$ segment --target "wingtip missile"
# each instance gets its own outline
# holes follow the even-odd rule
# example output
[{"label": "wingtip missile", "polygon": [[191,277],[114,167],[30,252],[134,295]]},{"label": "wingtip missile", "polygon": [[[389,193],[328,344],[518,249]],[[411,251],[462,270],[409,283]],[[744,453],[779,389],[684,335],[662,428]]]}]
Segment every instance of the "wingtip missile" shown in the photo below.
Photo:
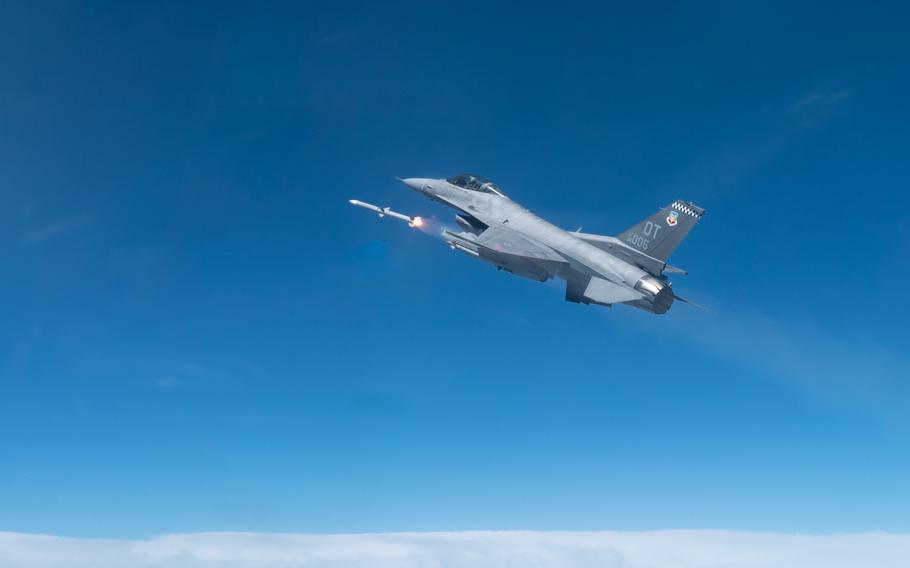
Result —
[{"label": "wingtip missile", "polygon": [[350,199],[349,201],[352,205],[366,209],[375,212],[381,216],[385,215],[383,209],[377,206],[354,199]]},{"label": "wingtip missile", "polygon": [[354,199],[350,199],[349,201],[352,205],[366,209],[375,213],[382,217],[386,216],[406,222],[409,226],[419,228],[423,226],[425,222],[420,216],[409,216],[395,211],[388,207],[380,207]]}]

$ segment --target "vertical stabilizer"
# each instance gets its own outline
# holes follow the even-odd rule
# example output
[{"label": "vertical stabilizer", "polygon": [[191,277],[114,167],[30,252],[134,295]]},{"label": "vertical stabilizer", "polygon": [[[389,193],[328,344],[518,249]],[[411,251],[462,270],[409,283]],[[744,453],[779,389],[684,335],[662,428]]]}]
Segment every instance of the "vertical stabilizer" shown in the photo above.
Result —
[{"label": "vertical stabilizer", "polygon": [[621,234],[617,238],[627,245],[665,262],[704,214],[705,210],[690,202],[681,200],[676,201]]}]

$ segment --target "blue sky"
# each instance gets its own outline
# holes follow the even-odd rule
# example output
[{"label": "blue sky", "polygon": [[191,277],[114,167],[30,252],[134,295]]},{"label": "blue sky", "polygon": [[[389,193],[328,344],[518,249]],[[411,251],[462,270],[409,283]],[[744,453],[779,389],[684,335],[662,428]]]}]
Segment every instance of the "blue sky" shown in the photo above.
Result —
[{"label": "blue sky", "polygon": [[[344,532],[422,530],[711,528],[786,531],[910,530],[910,355],[905,292],[910,253],[906,10],[892,6],[834,6],[824,3],[591,5],[570,3],[518,10],[508,3],[223,3],[17,2],[0,7],[0,345],[0,529],[110,538],[209,530]],[[710,307],[704,312],[679,304],[664,316],[567,304],[560,288],[510,277],[448,250],[442,243],[349,207],[351,197],[449,220],[451,214],[408,190],[393,177],[444,177],[463,171],[482,173],[531,210],[566,228],[616,234],[677,197],[696,201],[709,213],[672,259],[692,273],[675,281],[680,293]]]}]

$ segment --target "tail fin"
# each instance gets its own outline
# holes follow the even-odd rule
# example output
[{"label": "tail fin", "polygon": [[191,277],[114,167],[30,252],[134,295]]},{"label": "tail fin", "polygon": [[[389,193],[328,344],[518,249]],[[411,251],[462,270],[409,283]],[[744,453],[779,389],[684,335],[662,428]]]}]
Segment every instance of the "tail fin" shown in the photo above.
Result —
[{"label": "tail fin", "polygon": [[670,205],[619,235],[618,239],[631,247],[659,260],[666,261],[688,233],[704,214],[705,210],[688,201],[676,200]]}]

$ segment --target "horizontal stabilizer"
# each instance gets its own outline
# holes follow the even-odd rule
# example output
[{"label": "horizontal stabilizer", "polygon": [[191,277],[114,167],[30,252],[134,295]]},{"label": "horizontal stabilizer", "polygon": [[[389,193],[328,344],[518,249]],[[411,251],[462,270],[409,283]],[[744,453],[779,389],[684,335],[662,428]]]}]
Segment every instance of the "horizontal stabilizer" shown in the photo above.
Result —
[{"label": "horizontal stabilizer", "polygon": [[674,299],[700,309],[707,310],[708,308],[675,294],[675,292],[673,293]]},{"label": "horizontal stabilizer", "polygon": [[604,304],[612,304],[638,300],[644,297],[641,293],[629,287],[624,286],[596,277],[592,277],[585,290],[583,296],[588,299],[594,302]]}]

